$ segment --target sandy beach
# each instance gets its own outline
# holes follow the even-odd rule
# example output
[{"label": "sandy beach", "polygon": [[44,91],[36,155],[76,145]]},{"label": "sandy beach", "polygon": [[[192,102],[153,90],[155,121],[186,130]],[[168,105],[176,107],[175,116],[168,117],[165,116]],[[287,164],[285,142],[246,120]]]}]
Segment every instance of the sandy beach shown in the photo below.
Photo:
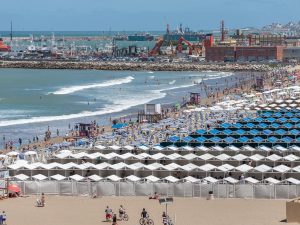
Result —
[{"label": "sandy beach", "polygon": [[[46,208],[34,208],[35,196],[25,198],[9,199],[1,201],[1,210],[5,210],[8,217],[8,225],[66,225],[103,225],[112,223],[104,221],[104,208],[108,205],[116,212],[122,203],[130,218],[128,222],[120,221],[117,224],[127,224],[133,225],[138,224],[140,213],[144,206],[149,213],[155,224],[162,224],[161,217],[162,212],[165,210],[165,206],[159,204],[158,200],[149,200],[145,197],[105,197],[94,199],[83,197],[51,196],[46,196]],[[261,200],[239,199],[219,199],[208,201],[204,199],[190,198],[174,198],[174,204],[169,206],[168,210],[172,218],[176,220],[175,224],[182,225],[192,225],[196,224],[203,225],[241,225],[276,225],[282,224],[286,217],[285,212],[285,200]]]}]

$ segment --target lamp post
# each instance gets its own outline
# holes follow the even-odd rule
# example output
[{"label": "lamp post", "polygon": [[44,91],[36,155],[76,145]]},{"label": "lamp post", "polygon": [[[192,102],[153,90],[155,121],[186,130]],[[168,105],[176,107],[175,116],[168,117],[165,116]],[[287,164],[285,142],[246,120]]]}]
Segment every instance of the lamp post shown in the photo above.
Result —
[{"label": "lamp post", "polygon": [[159,203],[162,205],[166,205],[166,215],[167,225],[169,224],[168,209],[168,204],[172,204],[173,203],[173,199],[172,197],[170,198],[161,198],[159,199]]}]

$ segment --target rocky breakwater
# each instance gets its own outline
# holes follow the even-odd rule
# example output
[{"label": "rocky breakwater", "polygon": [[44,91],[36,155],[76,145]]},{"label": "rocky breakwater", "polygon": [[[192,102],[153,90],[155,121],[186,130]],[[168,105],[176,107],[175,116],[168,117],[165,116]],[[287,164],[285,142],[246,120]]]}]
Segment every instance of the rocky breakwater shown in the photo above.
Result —
[{"label": "rocky breakwater", "polygon": [[226,64],[220,64],[186,63],[167,63],[149,62],[145,63],[141,62],[81,62],[59,61],[0,61],[0,68],[4,68],[43,69],[68,69],[85,70],[89,69],[98,70],[123,70],[140,71],[144,70],[149,71],[205,71],[209,70],[216,71],[242,71],[265,72],[273,70],[269,65],[261,64],[232,64],[234,63]]}]

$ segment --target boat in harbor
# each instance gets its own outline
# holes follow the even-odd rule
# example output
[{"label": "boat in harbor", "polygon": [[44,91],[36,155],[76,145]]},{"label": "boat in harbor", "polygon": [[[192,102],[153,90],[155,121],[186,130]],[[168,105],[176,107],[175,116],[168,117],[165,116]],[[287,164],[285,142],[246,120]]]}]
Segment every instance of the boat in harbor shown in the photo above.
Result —
[{"label": "boat in harbor", "polygon": [[154,36],[149,33],[145,33],[143,34],[139,34],[129,35],[128,37],[128,41],[152,41],[154,40]]},{"label": "boat in harbor", "polygon": [[11,47],[5,44],[2,38],[0,38],[0,52],[10,52],[11,51]]}]

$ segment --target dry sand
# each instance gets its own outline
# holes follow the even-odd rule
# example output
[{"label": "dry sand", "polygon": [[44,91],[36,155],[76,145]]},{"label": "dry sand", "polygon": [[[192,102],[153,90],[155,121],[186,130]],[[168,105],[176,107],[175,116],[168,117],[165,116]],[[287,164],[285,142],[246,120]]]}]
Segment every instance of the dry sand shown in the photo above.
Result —
[{"label": "dry sand", "polygon": [[[27,198],[9,199],[0,201],[0,211],[5,210],[8,218],[8,225],[107,225],[112,223],[104,221],[104,211],[107,204],[117,213],[120,204],[123,204],[130,218],[128,222],[119,221],[117,225],[137,225],[141,210],[144,206],[150,214],[156,225],[162,224],[161,215],[165,208],[156,200],[149,200],[145,197],[105,197],[94,199],[86,197],[48,196],[46,196],[46,207],[42,208],[38,208],[34,207],[35,195]],[[174,204],[169,206],[169,212],[173,219],[176,215],[176,224],[181,225],[264,225],[286,224],[282,220],[286,219],[285,210],[285,200],[256,200],[234,199],[218,199],[210,201],[194,198],[174,198]]]}]

